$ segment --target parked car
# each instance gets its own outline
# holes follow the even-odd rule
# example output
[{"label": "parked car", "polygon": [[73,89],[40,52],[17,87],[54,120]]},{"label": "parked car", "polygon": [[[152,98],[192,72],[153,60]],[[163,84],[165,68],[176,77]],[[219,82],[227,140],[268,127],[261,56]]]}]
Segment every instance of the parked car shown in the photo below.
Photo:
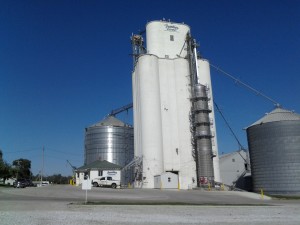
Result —
[{"label": "parked car", "polygon": [[32,181],[33,180],[27,179],[25,179],[26,185],[26,187],[31,187],[35,186]]},{"label": "parked car", "polygon": [[26,180],[24,179],[18,179],[13,183],[13,187],[16,188],[25,188],[27,183],[26,184]]},{"label": "parked car", "polygon": [[119,180],[114,180],[112,177],[108,176],[106,177],[96,178],[92,180],[92,185],[95,187],[99,187],[97,186],[103,187],[107,187],[116,188],[121,185]]}]

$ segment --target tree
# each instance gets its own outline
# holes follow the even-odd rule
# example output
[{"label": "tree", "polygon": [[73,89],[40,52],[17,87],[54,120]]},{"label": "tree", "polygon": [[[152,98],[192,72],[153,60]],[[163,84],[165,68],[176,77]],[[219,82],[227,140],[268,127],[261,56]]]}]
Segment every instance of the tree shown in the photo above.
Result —
[{"label": "tree", "polygon": [[3,160],[3,154],[1,150],[0,151],[0,178],[3,178],[4,179],[3,183],[4,183],[6,179],[10,178],[12,175],[11,171],[11,167],[8,163]]},{"label": "tree", "polygon": [[4,161],[3,161],[1,162],[0,163],[0,178],[3,178],[4,180],[4,181],[12,176],[11,172],[11,168],[9,164]]},{"label": "tree", "polygon": [[50,182],[54,184],[68,184],[70,179],[73,179],[70,177],[63,176],[60,174],[56,174],[52,175],[44,178],[46,179]]},{"label": "tree", "polygon": [[19,158],[21,159],[14,160],[12,164],[15,166],[16,172],[16,177],[19,178],[27,178],[25,179],[31,178],[32,174],[30,170],[31,168],[31,162],[30,160]]},{"label": "tree", "polygon": [[[44,180],[48,181],[53,184],[69,184],[69,183],[72,178],[71,176],[63,176],[60,174],[55,174],[48,176],[44,176],[43,179]],[[32,176],[32,180],[37,181],[41,180],[40,179],[40,174],[36,174],[38,175]]]}]

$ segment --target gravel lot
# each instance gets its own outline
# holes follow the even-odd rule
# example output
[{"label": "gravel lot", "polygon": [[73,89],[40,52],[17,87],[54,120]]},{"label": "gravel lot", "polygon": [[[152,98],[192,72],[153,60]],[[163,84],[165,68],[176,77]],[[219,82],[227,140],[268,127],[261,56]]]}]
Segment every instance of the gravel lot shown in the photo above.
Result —
[{"label": "gravel lot", "polygon": [[[259,199],[259,195],[246,195],[238,193],[229,192],[178,191],[142,190],[131,189],[123,190],[104,189],[100,188],[94,189],[88,192],[88,200],[90,201],[107,203],[112,202],[116,205],[85,205],[85,192],[78,187],[66,186],[48,186],[50,187],[17,189],[7,188],[0,188],[0,225],[27,224],[33,225],[58,224],[74,225],[91,224],[195,224],[243,224],[247,225],[258,224],[266,225],[273,224],[300,225],[300,203],[298,200],[285,201]],[[188,203],[204,205],[179,205]],[[158,205],[147,205],[152,203],[161,203]],[[119,205],[127,203],[133,205]],[[145,205],[135,205],[137,204],[147,204]]]}]

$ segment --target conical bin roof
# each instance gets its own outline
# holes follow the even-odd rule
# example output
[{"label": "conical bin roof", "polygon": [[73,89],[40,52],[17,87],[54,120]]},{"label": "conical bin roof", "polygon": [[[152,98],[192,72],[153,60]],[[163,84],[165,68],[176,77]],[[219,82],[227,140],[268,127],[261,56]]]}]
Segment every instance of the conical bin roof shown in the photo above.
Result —
[{"label": "conical bin roof", "polygon": [[113,126],[122,127],[127,126],[125,127],[129,126],[127,127],[131,126],[125,123],[113,116],[109,116],[105,118],[99,122],[90,126],[90,127],[101,126]]},{"label": "conical bin roof", "polygon": [[281,108],[275,108],[274,110],[269,113],[268,113],[263,117],[254,123],[249,126],[248,128],[256,125],[260,125],[266,123],[282,121],[299,121],[300,119],[300,115],[292,111]]}]

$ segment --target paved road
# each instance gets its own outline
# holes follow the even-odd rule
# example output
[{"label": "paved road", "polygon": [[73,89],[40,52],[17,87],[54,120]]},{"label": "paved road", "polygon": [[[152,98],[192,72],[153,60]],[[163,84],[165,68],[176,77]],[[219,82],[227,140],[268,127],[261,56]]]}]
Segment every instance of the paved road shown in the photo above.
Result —
[{"label": "paved road", "polygon": [[[40,224],[70,224],[74,225],[91,224],[205,224],[261,224],[266,225],[273,224],[300,225],[300,201],[261,200],[259,195],[251,194],[244,194],[232,192],[208,192],[196,190],[190,191],[175,190],[171,191],[162,190],[116,189],[94,188],[88,192],[88,202],[104,203],[97,205],[84,205],[85,199],[85,192],[80,187],[68,186],[49,186],[48,187],[19,189],[7,188],[0,188],[0,225],[23,224],[37,225]],[[107,205],[106,203],[112,203],[115,205]],[[194,205],[184,205],[186,204],[196,204]]]}]

